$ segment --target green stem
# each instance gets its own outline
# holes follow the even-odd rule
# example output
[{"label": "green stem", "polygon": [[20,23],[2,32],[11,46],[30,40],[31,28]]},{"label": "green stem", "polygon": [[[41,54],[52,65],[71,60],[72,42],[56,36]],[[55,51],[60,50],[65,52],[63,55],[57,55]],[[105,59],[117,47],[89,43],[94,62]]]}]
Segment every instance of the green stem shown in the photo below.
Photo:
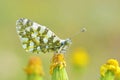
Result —
[{"label": "green stem", "polygon": [[53,80],[69,80],[68,77],[66,70],[64,67],[60,69],[59,66],[57,67],[53,70],[52,79]]},{"label": "green stem", "polygon": [[100,79],[101,80],[114,80],[115,77],[113,72],[109,71],[107,71],[104,77],[103,75]]}]

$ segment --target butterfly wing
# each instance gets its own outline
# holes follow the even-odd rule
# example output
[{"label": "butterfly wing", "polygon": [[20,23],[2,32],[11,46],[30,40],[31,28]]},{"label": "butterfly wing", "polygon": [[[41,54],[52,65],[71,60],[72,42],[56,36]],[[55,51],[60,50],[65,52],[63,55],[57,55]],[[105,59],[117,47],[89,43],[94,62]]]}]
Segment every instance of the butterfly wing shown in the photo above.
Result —
[{"label": "butterfly wing", "polygon": [[22,44],[22,47],[28,52],[35,52],[39,53],[42,52],[44,53],[52,51],[57,52],[57,51],[61,46],[61,39],[57,36],[49,29],[48,28],[37,23],[25,18],[20,18],[22,19],[17,20],[16,25],[16,29],[19,37]]}]

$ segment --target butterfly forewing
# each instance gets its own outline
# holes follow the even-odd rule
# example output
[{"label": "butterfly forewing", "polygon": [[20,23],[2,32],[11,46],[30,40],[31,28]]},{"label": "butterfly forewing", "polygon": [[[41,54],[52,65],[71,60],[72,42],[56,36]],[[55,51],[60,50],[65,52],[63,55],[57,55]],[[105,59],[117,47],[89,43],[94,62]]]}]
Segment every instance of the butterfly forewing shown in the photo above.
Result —
[{"label": "butterfly forewing", "polygon": [[45,53],[47,52],[54,51],[54,52],[58,50],[61,46],[61,39],[57,36],[52,31],[46,27],[36,23],[37,22],[34,22],[28,19],[22,18],[18,20],[17,19],[16,25],[16,29],[19,36],[20,40],[22,44],[22,46],[26,51],[31,52],[35,52],[39,53],[41,52]]}]

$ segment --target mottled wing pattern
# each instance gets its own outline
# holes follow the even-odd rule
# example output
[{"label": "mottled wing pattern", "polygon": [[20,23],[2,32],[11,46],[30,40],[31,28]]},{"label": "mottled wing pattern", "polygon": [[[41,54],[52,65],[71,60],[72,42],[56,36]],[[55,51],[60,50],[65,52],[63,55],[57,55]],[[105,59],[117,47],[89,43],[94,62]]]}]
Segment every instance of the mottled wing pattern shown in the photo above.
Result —
[{"label": "mottled wing pattern", "polygon": [[42,52],[44,53],[52,51],[57,52],[58,50],[61,46],[61,42],[62,40],[58,37],[50,30],[46,27],[39,24],[37,24],[37,23],[25,18],[20,18],[22,19],[17,20],[16,25],[17,32],[19,36],[20,40],[22,44],[22,47],[28,52],[35,52],[39,53]]}]

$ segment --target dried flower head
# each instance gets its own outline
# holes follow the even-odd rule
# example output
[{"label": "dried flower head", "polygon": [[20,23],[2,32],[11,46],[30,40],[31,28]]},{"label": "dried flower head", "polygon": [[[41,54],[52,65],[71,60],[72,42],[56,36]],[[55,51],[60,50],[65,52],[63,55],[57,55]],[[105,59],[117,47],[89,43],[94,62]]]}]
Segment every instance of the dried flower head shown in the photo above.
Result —
[{"label": "dried flower head", "polygon": [[44,74],[43,71],[42,64],[40,58],[35,56],[36,57],[31,57],[27,66],[24,70],[25,70],[25,71],[28,75],[31,74],[43,75]]}]

